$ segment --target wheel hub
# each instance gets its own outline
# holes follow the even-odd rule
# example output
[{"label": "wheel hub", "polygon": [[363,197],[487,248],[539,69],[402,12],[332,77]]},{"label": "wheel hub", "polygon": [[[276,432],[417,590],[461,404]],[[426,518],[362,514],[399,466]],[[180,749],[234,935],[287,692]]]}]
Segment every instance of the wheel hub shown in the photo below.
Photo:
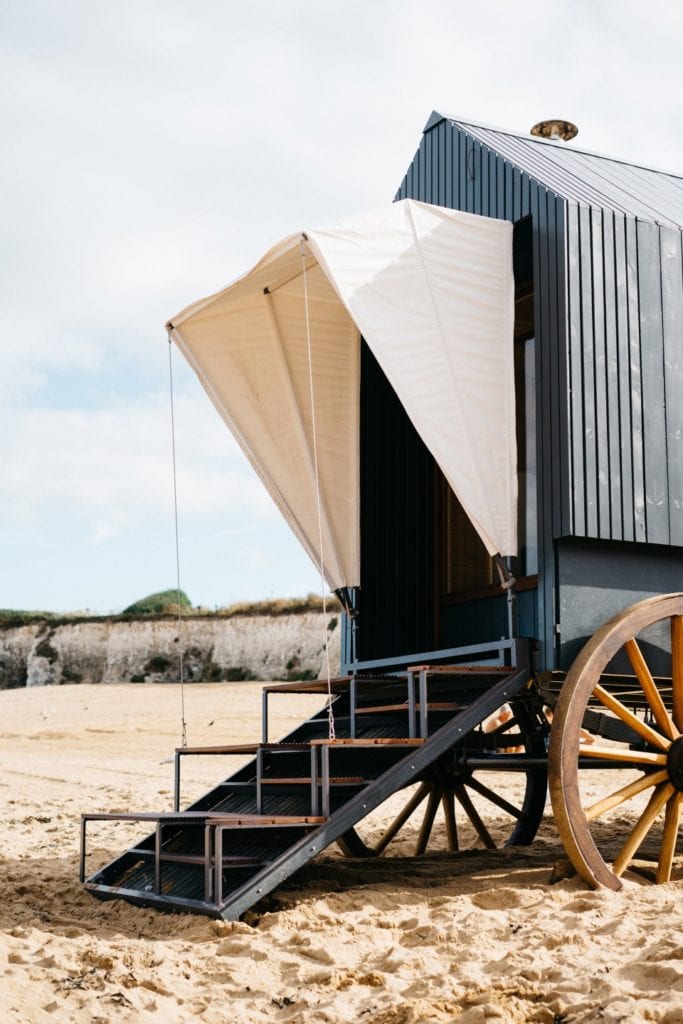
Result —
[{"label": "wheel hub", "polygon": [[673,741],[669,749],[667,759],[667,768],[671,784],[680,792],[683,792],[683,737],[680,737]]},{"label": "wheel hub", "polygon": [[430,765],[424,775],[425,781],[436,784],[447,789],[451,789],[468,781],[471,777],[472,771],[459,761],[455,751],[449,750]]}]

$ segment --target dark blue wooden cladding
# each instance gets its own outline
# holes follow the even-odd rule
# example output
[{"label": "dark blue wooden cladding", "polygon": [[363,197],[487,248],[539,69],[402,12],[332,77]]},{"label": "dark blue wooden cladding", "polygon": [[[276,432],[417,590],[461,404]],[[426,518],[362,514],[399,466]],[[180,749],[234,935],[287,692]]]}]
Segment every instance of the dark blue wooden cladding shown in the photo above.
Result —
[{"label": "dark blue wooden cladding", "polygon": [[646,541],[644,465],[643,450],[643,422],[644,414],[642,398],[642,388],[638,280],[638,257],[636,223],[631,217],[625,218],[628,312],[628,331],[627,340],[629,351],[629,374],[631,393],[632,420],[633,512],[635,541]]},{"label": "dark blue wooden cladding", "polygon": [[571,511],[571,528],[583,537],[586,533],[585,480],[586,453],[584,439],[582,329],[581,290],[580,224],[578,207],[571,203],[567,209],[567,229],[566,240],[567,262],[568,350],[569,405],[568,428],[572,441],[570,445],[569,476],[571,483],[572,504]]},{"label": "dark blue wooden cladding", "polygon": [[361,614],[358,635],[358,659],[363,660],[394,656],[403,653],[433,649],[435,645],[433,461],[369,348],[363,342],[361,356],[361,560],[362,583],[359,600]]},{"label": "dark blue wooden cladding", "polygon": [[621,453],[621,418],[619,376],[619,354],[617,332],[617,311],[619,304],[615,283],[616,266],[615,261],[616,251],[614,229],[614,214],[610,211],[604,211],[602,219],[604,320],[606,396],[605,414],[610,472],[607,482],[610,536],[624,537],[621,494],[623,487]]},{"label": "dark blue wooden cladding", "polygon": [[683,237],[681,232],[671,228],[661,227],[660,232],[663,335],[664,339],[664,384],[666,399],[666,433],[669,471],[668,480],[670,545],[683,545],[683,459],[680,455],[683,438],[683,289],[682,278],[683,256]]},{"label": "dark blue wooden cladding", "polygon": [[[594,393],[593,397],[594,407],[595,451],[597,472],[595,508],[597,517],[598,536],[611,538],[610,471],[608,417],[608,388],[605,323],[604,254],[603,243],[603,211],[592,208],[590,212],[590,252],[592,271],[593,312],[593,332]],[[585,310],[585,316],[590,315],[590,310]]]},{"label": "dark blue wooden cladding", "polygon": [[647,541],[659,544],[669,544],[668,473],[666,453],[666,431],[664,377],[664,347],[662,313],[659,229],[655,224],[639,222],[637,226],[642,388],[643,405],[645,414],[643,434]]},{"label": "dark blue wooden cladding", "polygon": [[582,207],[579,211],[579,246],[581,293],[580,321],[581,327],[580,348],[582,364],[583,437],[585,474],[583,492],[587,536],[598,536],[598,513],[597,484],[598,472],[596,430],[594,335],[593,314],[593,276],[590,272],[592,258],[590,208]]},{"label": "dark blue wooden cladding", "polygon": [[[616,404],[618,411],[618,445],[611,448],[613,466],[619,465],[619,472],[614,474],[620,489],[618,499],[620,504],[622,537],[626,541],[635,541],[635,508],[634,469],[632,456],[634,411],[630,381],[630,357],[626,247],[626,228],[623,216],[610,213],[614,248],[613,275],[606,275],[606,302],[615,310],[613,325],[616,354],[613,371],[616,376],[618,396]],[[614,413],[612,409],[610,425],[614,428]],[[617,495],[612,496],[616,505]]]},{"label": "dark blue wooden cladding", "polygon": [[564,432],[569,440],[571,527],[562,534],[609,540],[637,541],[665,545],[683,545],[683,470],[680,462],[683,437],[683,265],[679,230],[639,221],[612,211],[569,205],[567,212],[567,257],[569,414]]}]

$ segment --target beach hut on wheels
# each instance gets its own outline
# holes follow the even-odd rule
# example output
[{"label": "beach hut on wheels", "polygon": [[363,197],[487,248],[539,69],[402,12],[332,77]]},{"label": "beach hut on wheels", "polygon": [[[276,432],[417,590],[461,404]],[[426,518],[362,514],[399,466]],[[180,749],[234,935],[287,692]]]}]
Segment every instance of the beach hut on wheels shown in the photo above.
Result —
[{"label": "beach hut on wheels", "polygon": [[[587,883],[618,888],[627,870],[661,882],[675,876],[683,780],[683,212],[683,178],[584,151],[562,141],[574,128],[566,122],[542,123],[537,138],[432,114],[393,204],[322,229],[302,231],[279,242],[245,277],[171,318],[167,328],[345,611],[341,675],[264,687],[263,736],[252,745],[177,750],[175,811],[84,816],[81,871],[85,879],[85,827],[96,818],[152,821],[155,831],[85,881],[97,896],[236,918],[334,841],[348,856],[379,856],[420,815],[414,852],[424,854],[438,813],[449,850],[531,843],[543,813],[549,776],[553,810],[568,857]],[[180,765],[186,756],[201,753],[250,758],[192,806],[181,810]],[[326,707],[279,742],[268,733],[268,701],[318,691]],[[365,821],[384,800],[405,789],[405,805],[378,840]],[[495,788],[501,772],[516,774],[515,802]]]}]

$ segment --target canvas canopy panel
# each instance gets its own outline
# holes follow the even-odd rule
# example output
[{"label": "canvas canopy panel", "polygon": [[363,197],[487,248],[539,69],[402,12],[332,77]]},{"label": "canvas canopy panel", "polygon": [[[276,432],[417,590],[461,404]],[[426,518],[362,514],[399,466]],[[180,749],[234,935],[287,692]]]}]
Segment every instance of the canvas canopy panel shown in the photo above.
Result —
[{"label": "canvas canopy panel", "polygon": [[[364,337],[410,418],[470,518],[490,554],[513,555],[517,549],[516,507],[517,495],[513,352],[514,286],[512,267],[512,224],[405,200],[323,229],[290,236],[268,252],[251,271],[223,291],[193,304],[168,323],[169,332],[194,368],[207,391],[299,539],[333,589],[360,584],[359,447],[360,335]],[[315,474],[317,453],[320,520]],[[309,339],[313,382],[309,375]]]}]

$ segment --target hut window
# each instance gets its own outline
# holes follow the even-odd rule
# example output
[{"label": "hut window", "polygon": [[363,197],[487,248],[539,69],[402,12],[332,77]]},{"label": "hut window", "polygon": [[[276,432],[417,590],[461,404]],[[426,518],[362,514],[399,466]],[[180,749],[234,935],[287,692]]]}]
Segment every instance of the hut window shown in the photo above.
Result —
[{"label": "hut window", "polygon": [[442,566],[443,578],[443,594],[452,594],[477,590],[488,587],[494,582],[494,570],[493,563],[464,510],[443,476],[439,473],[438,485],[440,492],[438,505],[441,513],[441,527],[438,534],[443,538]]}]

